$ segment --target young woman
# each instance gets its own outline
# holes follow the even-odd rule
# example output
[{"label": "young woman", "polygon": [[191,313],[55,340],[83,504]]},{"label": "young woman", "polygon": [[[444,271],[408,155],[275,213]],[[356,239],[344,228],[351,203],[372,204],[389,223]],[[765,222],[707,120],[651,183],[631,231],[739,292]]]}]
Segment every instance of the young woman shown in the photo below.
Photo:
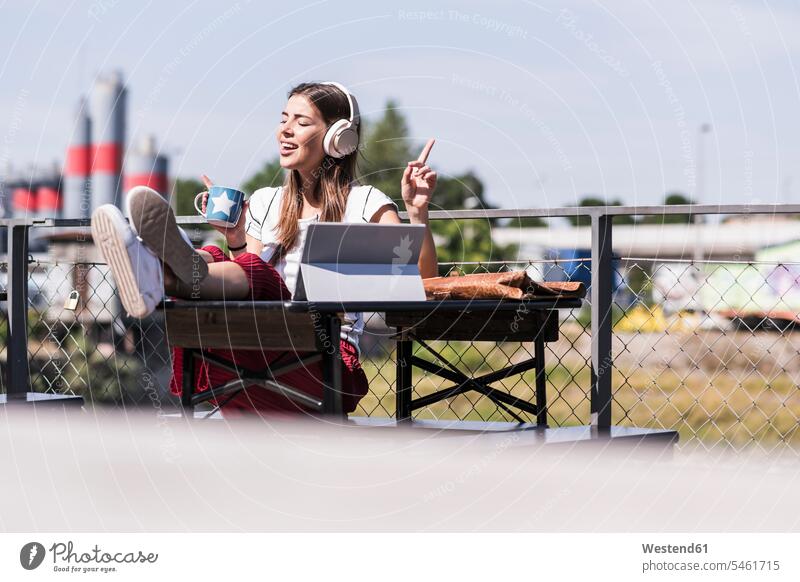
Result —
[{"label": "young woman", "polygon": [[[396,204],[376,187],[357,185],[355,173],[360,133],[357,103],[344,87],[335,83],[303,83],[291,90],[276,133],[282,167],[287,171],[283,187],[256,190],[235,228],[217,228],[226,238],[229,255],[213,245],[194,250],[163,197],[148,188],[135,188],[128,193],[126,203],[131,222],[129,227],[118,208],[108,204],[94,211],[92,218],[93,236],[112,270],[124,308],[133,317],[143,317],[152,311],[165,293],[182,298],[275,300],[290,298],[295,289],[301,251],[308,225],[313,221],[400,223]],[[343,401],[346,412],[351,412],[368,390],[367,380],[359,362],[359,340],[364,324],[362,313],[345,314],[341,340]],[[423,161],[409,161],[401,179],[401,193],[411,223],[428,224],[428,205],[438,177]],[[219,403],[225,416],[242,411],[298,411],[296,403],[264,389],[253,387],[240,392],[228,401]],[[214,350],[217,354],[244,368],[258,370],[287,355],[281,352],[244,350]],[[318,364],[281,375],[280,381],[317,397],[321,395],[321,370]],[[422,278],[437,275],[437,257],[429,227],[418,262]],[[234,375],[212,365],[202,365],[196,379],[197,392],[231,379]],[[174,350],[171,390],[180,394],[182,350]],[[212,186],[209,178],[202,176],[207,187]],[[204,191],[203,207],[208,196]]]}]

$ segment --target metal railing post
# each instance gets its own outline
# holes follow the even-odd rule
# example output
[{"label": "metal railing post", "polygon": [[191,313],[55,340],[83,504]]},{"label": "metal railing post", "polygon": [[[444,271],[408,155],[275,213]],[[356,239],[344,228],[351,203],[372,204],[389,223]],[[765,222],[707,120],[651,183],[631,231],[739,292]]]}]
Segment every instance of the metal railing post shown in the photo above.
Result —
[{"label": "metal railing post", "polygon": [[8,282],[8,323],[9,331],[7,359],[7,400],[26,400],[30,382],[27,337],[28,279],[28,224],[12,224],[8,225],[8,252],[10,263]]},{"label": "metal railing post", "polygon": [[612,231],[613,215],[598,214],[591,217],[592,243],[591,252],[591,426],[604,431],[610,430],[612,418],[612,294],[613,288]]}]

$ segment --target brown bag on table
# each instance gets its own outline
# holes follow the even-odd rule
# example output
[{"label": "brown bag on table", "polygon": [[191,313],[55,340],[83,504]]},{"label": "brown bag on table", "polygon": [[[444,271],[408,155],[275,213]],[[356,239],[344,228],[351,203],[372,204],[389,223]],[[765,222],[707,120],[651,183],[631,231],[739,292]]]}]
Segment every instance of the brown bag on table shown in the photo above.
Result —
[{"label": "brown bag on table", "polygon": [[565,297],[574,298],[584,298],[586,293],[584,285],[577,282],[534,282],[525,271],[510,271],[497,273],[482,273],[459,276],[437,277],[422,279],[427,299],[432,300],[455,299],[507,299],[522,300]]}]

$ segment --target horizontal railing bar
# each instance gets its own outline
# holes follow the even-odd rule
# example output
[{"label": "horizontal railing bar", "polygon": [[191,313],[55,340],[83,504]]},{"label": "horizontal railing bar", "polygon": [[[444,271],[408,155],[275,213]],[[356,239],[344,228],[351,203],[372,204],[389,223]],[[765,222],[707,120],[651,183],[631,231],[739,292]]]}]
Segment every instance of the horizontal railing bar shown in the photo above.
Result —
[{"label": "horizontal railing bar", "polygon": [[[704,204],[700,205],[661,205],[639,206],[604,206],[498,209],[442,210],[429,210],[429,218],[436,219],[489,218],[561,217],[608,215],[632,216],[701,214],[705,215],[724,214],[800,214],[800,204],[741,204],[713,205]],[[205,223],[203,217],[187,216],[178,218],[180,223]],[[408,219],[408,212],[402,211],[398,214],[403,218]]]},{"label": "horizontal railing bar", "polygon": [[[740,265],[755,266],[759,265],[770,266],[799,266],[800,262],[775,260],[771,261],[759,260],[751,260],[741,259],[737,260],[721,259],[696,259],[692,257],[682,259],[678,258],[644,257],[624,257],[619,257],[619,261],[624,262],[633,262],[637,261],[646,262],[671,263],[687,264],[689,263],[700,264],[723,265]],[[588,260],[580,259],[572,259],[573,262],[588,262]]]},{"label": "horizontal railing bar", "polygon": [[[766,266],[800,266],[800,261],[767,260],[741,259],[736,260],[728,259],[697,259],[693,257],[681,258],[653,256],[649,257],[641,257],[615,256],[613,261],[626,263],[637,262],[651,262],[664,263],[687,264]],[[438,262],[439,266],[483,265],[507,265],[528,264],[532,266],[544,265],[549,266],[564,263],[591,263],[591,257],[578,257],[566,259],[517,259],[486,261]],[[78,265],[91,267],[106,266],[105,262],[54,260],[40,259],[37,254],[33,253],[28,265],[45,266],[74,266]],[[0,270],[7,268],[8,262],[0,260]]]},{"label": "horizontal railing bar", "polygon": [[[605,206],[501,209],[442,210],[429,211],[430,219],[481,219],[570,217],[583,216],[587,217],[608,215],[613,216],[678,215],[690,214],[695,215],[708,215],[777,214],[800,214],[800,204],[726,204],[722,205],[701,204],[695,205]],[[13,218],[0,220],[0,227],[25,224],[33,226],[54,227],[85,227],[90,225],[90,219],[46,218]],[[205,224],[204,218],[197,216],[179,216],[176,221],[180,224]],[[400,212],[401,218],[407,218],[407,212]]]},{"label": "horizontal railing bar", "polygon": [[[429,211],[429,217],[433,219],[501,218],[551,217],[592,216],[624,216],[705,214],[800,214],[800,204],[741,204],[713,205],[704,204],[700,205],[666,205],[644,206],[603,206],[506,209],[443,210]],[[407,213],[401,212],[400,216],[406,219]]]}]

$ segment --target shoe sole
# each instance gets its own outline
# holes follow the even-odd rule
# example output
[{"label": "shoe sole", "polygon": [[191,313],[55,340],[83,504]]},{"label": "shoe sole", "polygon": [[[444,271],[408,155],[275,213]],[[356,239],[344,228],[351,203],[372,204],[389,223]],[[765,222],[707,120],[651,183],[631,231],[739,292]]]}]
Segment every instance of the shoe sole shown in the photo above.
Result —
[{"label": "shoe sole", "polygon": [[208,272],[207,264],[199,254],[187,244],[181,235],[173,212],[166,200],[157,192],[149,188],[138,187],[129,192],[127,201],[129,216],[134,229],[143,242],[164,262],[183,283],[194,285],[205,278]]},{"label": "shoe sole", "polygon": [[127,313],[132,317],[141,318],[149,314],[149,312],[141,294],[126,245],[115,226],[113,219],[102,209],[98,209],[93,214],[91,220],[91,228],[94,244],[98,246],[113,274],[121,301]]}]

